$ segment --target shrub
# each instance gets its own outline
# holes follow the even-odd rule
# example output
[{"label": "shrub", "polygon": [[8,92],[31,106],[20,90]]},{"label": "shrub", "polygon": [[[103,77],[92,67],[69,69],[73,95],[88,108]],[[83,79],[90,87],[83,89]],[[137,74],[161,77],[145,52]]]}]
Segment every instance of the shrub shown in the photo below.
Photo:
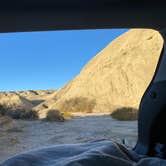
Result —
[{"label": "shrub", "polygon": [[138,110],[134,108],[128,107],[121,107],[123,108],[119,108],[112,112],[111,114],[112,118],[123,121],[133,120],[137,120],[138,116]]},{"label": "shrub", "polygon": [[43,104],[41,105],[45,108],[47,108],[49,107],[45,104]]},{"label": "shrub", "polygon": [[71,113],[67,112],[61,112],[61,113],[64,118],[65,119],[69,119],[73,118],[73,115]]},{"label": "shrub", "polygon": [[92,113],[94,108],[96,104],[96,101],[93,99],[89,99],[85,97],[75,97],[77,98],[72,98],[68,100],[64,101],[60,108],[62,112],[81,112]]},{"label": "shrub", "polygon": [[12,108],[4,106],[5,105],[0,105],[0,115],[2,116],[6,116],[10,117],[14,119],[32,119],[30,120],[35,119],[39,118],[38,117],[37,112],[33,111],[34,110],[29,110],[27,111],[23,109],[17,109],[13,110]]},{"label": "shrub", "polygon": [[22,110],[7,110],[6,114],[4,114],[14,119],[20,119],[20,111]]},{"label": "shrub", "polygon": [[14,119],[28,119],[33,120],[34,119],[38,119],[38,117],[37,112],[36,112],[32,110],[29,111],[18,109],[16,110],[7,111],[6,115]]},{"label": "shrub", "polygon": [[37,112],[31,110],[17,109],[13,109],[4,105],[0,105],[0,115],[2,116],[6,116],[10,117],[14,119],[28,119],[32,120],[33,119],[37,119],[38,117]]},{"label": "shrub", "polygon": [[38,119],[38,116],[36,111],[31,110],[29,111],[21,110],[20,113],[20,119],[28,119],[33,120],[34,119]]},{"label": "shrub", "polygon": [[0,105],[0,115],[4,116],[5,115],[7,110],[6,106],[2,105]]},{"label": "shrub", "polygon": [[64,115],[57,110],[53,109],[51,110],[49,110],[47,114],[47,118],[46,116],[45,121],[49,121],[54,122],[52,121],[64,122],[65,118],[62,116]]}]

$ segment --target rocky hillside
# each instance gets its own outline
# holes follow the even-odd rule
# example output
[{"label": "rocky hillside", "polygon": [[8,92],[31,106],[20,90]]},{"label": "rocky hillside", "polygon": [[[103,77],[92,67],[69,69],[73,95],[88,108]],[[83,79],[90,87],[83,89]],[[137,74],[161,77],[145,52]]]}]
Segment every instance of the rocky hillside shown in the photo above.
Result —
[{"label": "rocky hillside", "polygon": [[[45,117],[47,113],[50,109],[57,109],[61,110],[65,105],[71,101],[76,104],[82,99],[95,102],[95,106],[93,108],[93,112],[112,112],[115,108],[126,107],[132,107],[137,108],[139,104],[140,100],[152,77],[156,67],[158,60],[163,44],[162,38],[159,33],[153,30],[141,29],[133,29],[130,30],[113,41],[105,48],[100,52],[83,68],[79,75],[72,80],[65,86],[58,91],[53,94],[49,99],[35,107],[34,110],[38,112],[41,118]],[[69,107],[65,107],[66,111],[70,111]]]}]

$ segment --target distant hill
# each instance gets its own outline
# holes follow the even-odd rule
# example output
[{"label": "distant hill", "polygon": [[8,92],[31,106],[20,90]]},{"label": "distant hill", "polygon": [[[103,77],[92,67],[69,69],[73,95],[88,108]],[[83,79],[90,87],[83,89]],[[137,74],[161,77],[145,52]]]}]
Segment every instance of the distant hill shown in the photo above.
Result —
[{"label": "distant hill", "polygon": [[28,111],[32,110],[33,106],[33,105],[30,101],[23,97],[13,92],[0,92],[0,105],[2,105],[9,108],[13,110],[24,110]]},{"label": "distant hill", "polygon": [[4,105],[13,109],[13,110],[17,110],[17,109],[21,110],[21,109],[29,111],[32,110],[33,107],[45,101],[51,94],[56,92],[56,90],[30,90],[28,91],[20,91],[4,92],[0,92],[0,105]]},{"label": "distant hill", "polygon": [[56,90],[29,90],[27,91],[16,91],[15,93],[29,100],[33,105],[34,106],[35,106],[43,102],[48,99],[48,97],[52,94],[56,92]]},{"label": "distant hill", "polygon": [[113,41],[105,48],[94,57],[82,70],[79,75],[72,80],[62,88],[56,92],[51,95],[46,101],[34,107],[34,110],[38,112],[41,118],[45,117],[47,113],[50,109],[56,109],[60,110],[66,108],[66,112],[67,111],[73,110],[68,107],[64,106],[67,102],[71,107],[74,107],[69,104],[69,100],[76,104],[82,100],[85,102],[92,101],[96,104],[93,108],[92,112],[112,112],[114,109],[122,107],[129,107],[138,108],[140,100],[152,77],[156,67],[163,44],[163,40],[159,33],[153,30],[141,29],[133,29],[130,30]]}]

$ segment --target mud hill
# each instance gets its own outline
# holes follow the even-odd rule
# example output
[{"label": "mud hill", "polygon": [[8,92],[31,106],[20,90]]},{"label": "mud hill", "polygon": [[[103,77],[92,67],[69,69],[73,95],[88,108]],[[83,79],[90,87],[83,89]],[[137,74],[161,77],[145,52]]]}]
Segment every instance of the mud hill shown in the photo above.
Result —
[{"label": "mud hill", "polygon": [[[49,99],[35,107],[34,108],[39,114],[41,118],[45,117],[47,113],[50,109],[61,109],[65,103],[72,101],[76,99],[85,99],[91,101],[95,101],[95,107],[93,108],[93,112],[112,112],[115,108],[126,107],[132,107],[137,108],[139,104],[140,100],[152,77],[163,45],[163,40],[159,33],[153,30],[141,29],[133,29],[130,30],[113,41],[105,48],[94,57],[82,70],[79,75],[72,80],[66,85],[57,92],[53,94]],[[66,112],[68,109],[66,106]],[[77,104],[77,100],[75,103]]]},{"label": "mud hill", "polygon": [[0,105],[2,105],[9,108],[13,110],[24,110],[28,111],[32,110],[33,106],[33,105],[30,101],[23,97],[13,92],[1,92],[0,95]]},{"label": "mud hill", "polygon": [[51,96],[51,94],[56,92],[56,90],[30,90],[28,91],[20,91],[4,92],[0,92],[0,105],[3,105],[8,107],[14,110],[25,110],[27,111],[32,110],[33,107],[43,102]]},{"label": "mud hill", "polygon": [[49,98],[50,95],[51,97],[51,94],[56,92],[56,90],[30,90],[26,91],[16,91],[15,93],[29,100],[33,105],[34,106],[35,106],[43,102]]}]

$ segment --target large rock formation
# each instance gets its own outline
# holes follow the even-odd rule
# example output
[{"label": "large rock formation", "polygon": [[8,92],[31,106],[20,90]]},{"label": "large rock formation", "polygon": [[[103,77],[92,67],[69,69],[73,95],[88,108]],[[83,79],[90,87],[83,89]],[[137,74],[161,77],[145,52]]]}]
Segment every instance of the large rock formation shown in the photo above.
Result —
[{"label": "large rock formation", "polygon": [[69,83],[54,94],[47,100],[34,108],[34,110],[38,111],[41,118],[45,117],[49,109],[61,109],[66,100],[82,97],[86,98],[90,100],[95,100],[96,104],[92,112],[109,112],[113,111],[116,107],[132,107],[137,108],[139,104],[141,98],[144,92],[152,78],[156,67],[163,44],[163,40],[159,33],[153,30],[141,29],[134,29],[130,30],[113,41],[90,61],[82,70],[78,76],[69,82]]}]

